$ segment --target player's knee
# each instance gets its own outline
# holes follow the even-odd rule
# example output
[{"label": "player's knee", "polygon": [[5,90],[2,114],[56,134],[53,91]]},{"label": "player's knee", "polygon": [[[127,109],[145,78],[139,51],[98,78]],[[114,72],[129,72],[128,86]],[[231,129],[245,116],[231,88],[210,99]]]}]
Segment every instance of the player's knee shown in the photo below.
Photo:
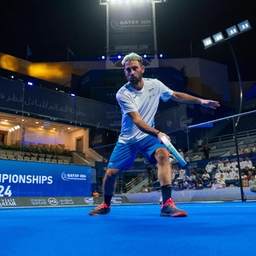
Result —
[{"label": "player's knee", "polygon": [[109,169],[111,168],[107,169],[105,176],[108,177],[114,177],[112,178],[116,177],[119,171],[118,169]]},{"label": "player's knee", "polygon": [[163,148],[158,148],[160,149],[157,149],[155,153],[155,157],[157,161],[159,164],[163,163],[167,161],[169,161],[169,153],[167,149]]}]

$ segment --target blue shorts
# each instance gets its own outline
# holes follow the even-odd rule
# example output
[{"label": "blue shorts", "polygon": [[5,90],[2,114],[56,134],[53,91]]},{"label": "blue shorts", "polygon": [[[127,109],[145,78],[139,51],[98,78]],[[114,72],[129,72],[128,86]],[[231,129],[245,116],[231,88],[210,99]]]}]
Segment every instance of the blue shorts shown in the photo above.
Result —
[{"label": "blue shorts", "polygon": [[130,144],[125,144],[118,142],[117,142],[115,147],[112,153],[107,167],[110,168],[122,170],[128,170],[131,168],[136,157],[139,152],[145,157],[150,164],[156,164],[156,160],[154,154],[157,148],[167,148],[164,144],[160,143],[158,139],[150,135],[137,142]]}]

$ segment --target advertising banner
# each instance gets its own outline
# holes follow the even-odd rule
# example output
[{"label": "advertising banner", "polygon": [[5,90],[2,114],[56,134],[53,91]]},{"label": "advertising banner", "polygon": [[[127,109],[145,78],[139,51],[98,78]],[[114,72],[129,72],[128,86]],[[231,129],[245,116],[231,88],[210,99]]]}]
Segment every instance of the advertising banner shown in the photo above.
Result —
[{"label": "advertising banner", "polygon": [[119,4],[109,4],[109,53],[122,53],[134,51],[137,52],[149,52],[153,53],[154,49],[153,26],[152,9],[151,0],[142,4],[136,3],[136,8],[132,5],[126,6],[124,9],[124,6]]},{"label": "advertising banner", "polygon": [[28,162],[1,160],[0,181],[0,199],[6,199],[14,197],[54,197],[59,196],[63,197],[65,196],[69,197],[84,196],[89,196],[91,193],[91,167],[83,166],[78,166],[55,164]]}]

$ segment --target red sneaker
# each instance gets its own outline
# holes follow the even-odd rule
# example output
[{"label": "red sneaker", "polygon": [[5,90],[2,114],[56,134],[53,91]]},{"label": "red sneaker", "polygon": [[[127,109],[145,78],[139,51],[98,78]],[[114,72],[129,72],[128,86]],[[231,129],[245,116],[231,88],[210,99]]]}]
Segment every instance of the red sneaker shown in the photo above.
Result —
[{"label": "red sneaker", "polygon": [[92,216],[97,216],[105,214],[108,214],[110,211],[110,206],[109,206],[105,203],[103,201],[103,203],[99,205],[90,211],[89,212],[88,214]]},{"label": "red sneaker", "polygon": [[184,210],[179,209],[174,203],[170,197],[162,206],[161,209],[160,216],[165,217],[186,217],[188,215],[186,211]]}]

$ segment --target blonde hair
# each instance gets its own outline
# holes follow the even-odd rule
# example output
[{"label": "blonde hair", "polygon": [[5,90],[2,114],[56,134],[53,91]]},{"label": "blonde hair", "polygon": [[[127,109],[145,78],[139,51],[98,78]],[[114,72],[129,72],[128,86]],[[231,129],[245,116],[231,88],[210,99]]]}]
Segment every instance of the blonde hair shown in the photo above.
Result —
[{"label": "blonde hair", "polygon": [[142,64],[142,57],[137,54],[133,52],[131,53],[130,53],[125,56],[124,57],[121,63],[123,65],[126,63],[124,62],[128,62],[136,60],[137,61]]}]

